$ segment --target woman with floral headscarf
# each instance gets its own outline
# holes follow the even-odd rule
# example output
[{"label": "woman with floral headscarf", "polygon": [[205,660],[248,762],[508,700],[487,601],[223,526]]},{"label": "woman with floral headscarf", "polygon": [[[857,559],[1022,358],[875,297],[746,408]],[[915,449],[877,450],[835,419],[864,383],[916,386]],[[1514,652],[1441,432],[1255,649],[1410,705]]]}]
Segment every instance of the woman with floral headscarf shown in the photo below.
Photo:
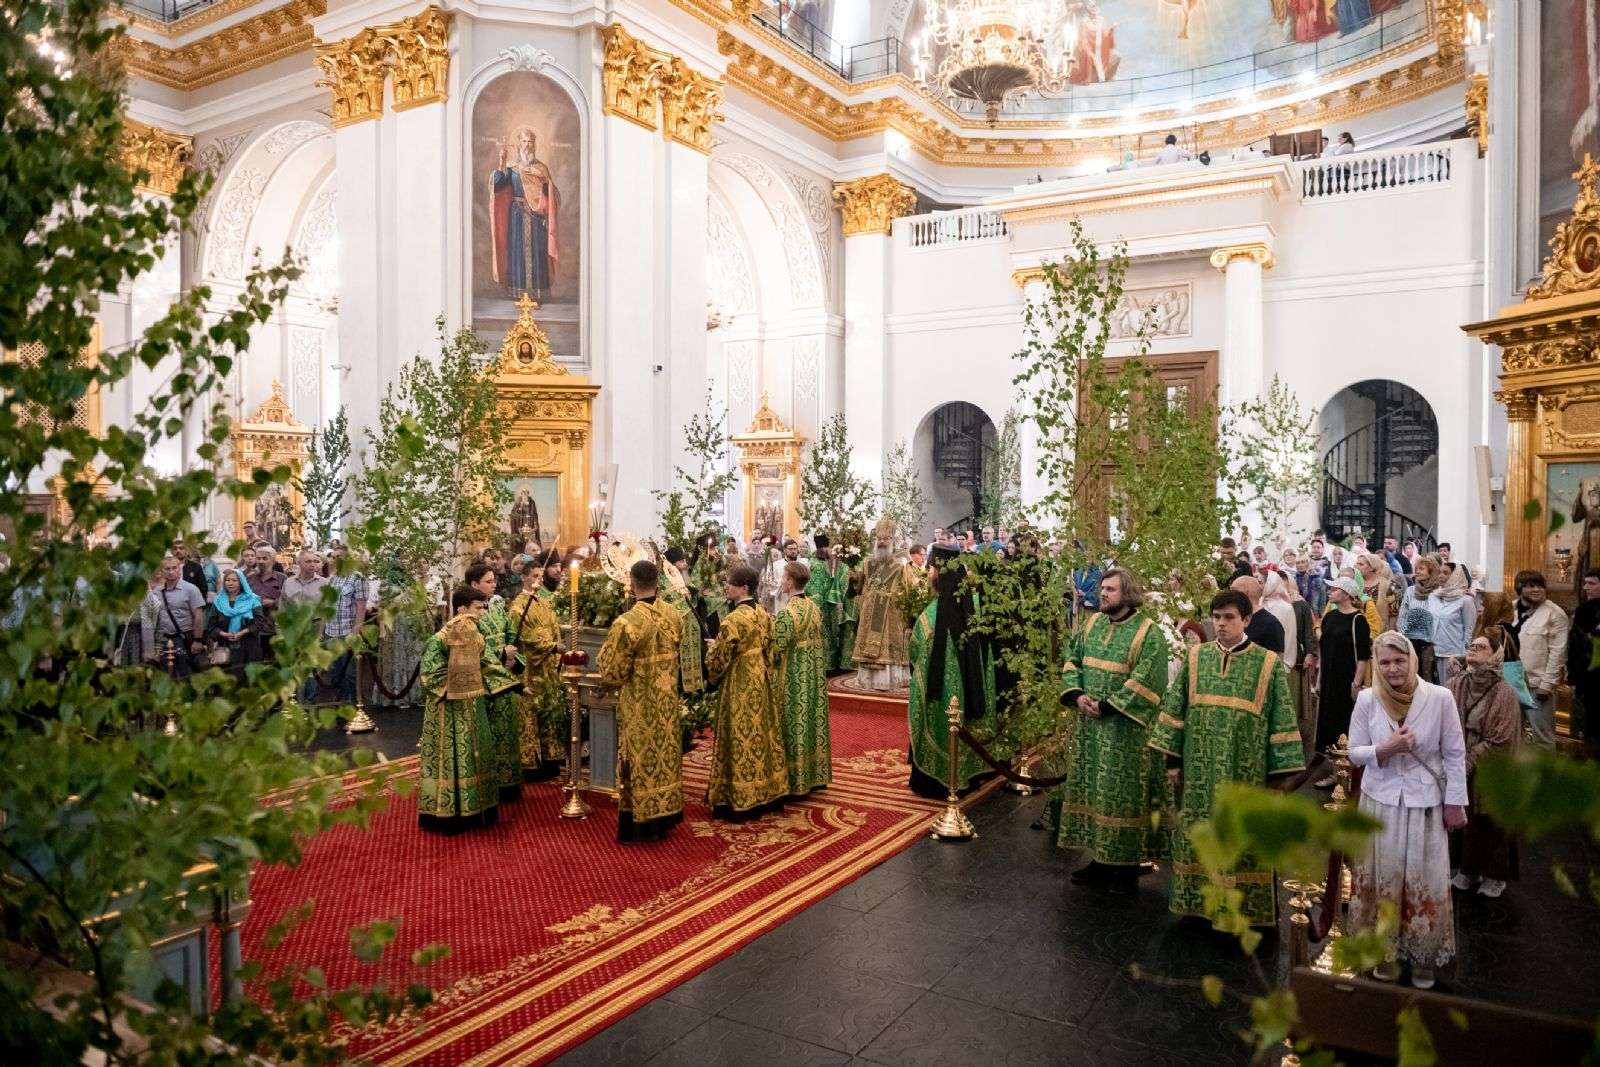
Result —
[{"label": "woman with floral headscarf", "polygon": [[1448,833],[1467,825],[1466,750],[1461,722],[1451,692],[1418,678],[1416,653],[1404,636],[1392,630],[1374,640],[1375,685],[1359,696],[1351,721],[1349,752],[1351,763],[1363,769],[1358,809],[1381,824],[1362,852],[1355,856],[1349,919],[1351,931],[1369,931],[1377,926],[1381,906],[1386,902],[1398,910],[1399,928],[1387,937],[1385,960],[1372,974],[1384,982],[1398,979],[1402,961],[1411,963],[1411,983],[1420,990],[1433,987],[1435,969],[1453,959],[1455,946],[1452,911]]},{"label": "woman with floral headscarf", "polygon": [[1470,580],[1466,568],[1461,564],[1447,565],[1450,569],[1443,582],[1428,598],[1428,607],[1434,618],[1434,648],[1437,677],[1441,683],[1447,683],[1465,655],[1467,642],[1476,627],[1477,605],[1470,593]]},{"label": "woman with floral headscarf", "polygon": [[246,664],[257,662],[264,658],[260,636],[261,622],[265,610],[261,600],[251,588],[242,570],[230,567],[221,574],[216,595],[207,611],[206,638],[211,647],[227,650],[226,668],[239,673]]}]

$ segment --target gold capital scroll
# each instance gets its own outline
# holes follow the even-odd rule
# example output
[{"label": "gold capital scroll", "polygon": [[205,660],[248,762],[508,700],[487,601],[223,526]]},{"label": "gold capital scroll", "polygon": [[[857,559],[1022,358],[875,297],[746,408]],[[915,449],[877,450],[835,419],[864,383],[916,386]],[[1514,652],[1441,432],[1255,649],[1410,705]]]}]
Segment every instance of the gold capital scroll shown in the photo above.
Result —
[{"label": "gold capital scroll", "polygon": [[662,79],[662,102],[665,135],[670,139],[707,154],[711,152],[711,126],[723,118],[719,110],[723,95],[723,85],[718,80],[693,70],[680,58],[672,57]]},{"label": "gold capital scroll", "polygon": [[1471,76],[1466,93],[1465,104],[1467,127],[1476,139],[1480,158],[1486,153],[1489,135],[1488,98],[1488,73],[1479,71]]},{"label": "gold capital scroll", "polygon": [[1216,269],[1225,271],[1228,265],[1236,259],[1249,259],[1261,265],[1266,270],[1275,265],[1275,258],[1270,248],[1260,241],[1251,243],[1219,247],[1213,251],[1210,257],[1210,264]]},{"label": "gold capital scroll", "polygon": [[142,191],[169,196],[175,192],[192,156],[193,137],[177,134],[130,119],[124,119],[120,148],[121,160],[130,172],[144,170],[149,177],[137,187]]},{"label": "gold capital scroll", "polygon": [[332,123],[335,128],[380,117],[383,104],[387,46],[370,27],[345,40],[316,46],[316,62],[325,75],[319,84],[329,87],[332,95]]},{"label": "gold capital scroll", "polygon": [[393,109],[398,111],[446,100],[449,65],[448,41],[452,17],[436,6],[430,6],[417,15],[373,28],[389,48]]},{"label": "gold capital scroll", "polygon": [[894,218],[910,214],[916,206],[916,195],[913,189],[904,185],[887,173],[883,173],[834,184],[833,195],[843,214],[843,236],[849,237],[861,234],[890,234]]},{"label": "gold capital scroll", "polygon": [[601,29],[604,46],[603,72],[604,110],[652,130],[657,128],[658,102],[664,74],[672,57],[651,48],[633,36],[619,24],[612,24]]},{"label": "gold capital scroll", "polygon": [[1524,390],[1497,390],[1494,394],[1495,400],[1506,407],[1508,422],[1531,422],[1537,412],[1538,396],[1536,392]]}]

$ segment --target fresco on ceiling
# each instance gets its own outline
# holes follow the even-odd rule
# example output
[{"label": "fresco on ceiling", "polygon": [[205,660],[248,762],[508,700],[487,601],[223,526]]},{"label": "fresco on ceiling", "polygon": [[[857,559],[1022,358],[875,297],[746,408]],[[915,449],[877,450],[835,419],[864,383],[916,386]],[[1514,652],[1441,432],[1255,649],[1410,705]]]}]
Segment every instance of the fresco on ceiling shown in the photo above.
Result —
[{"label": "fresco on ceiling", "polygon": [[[1071,0],[1066,4],[1078,31],[1071,50],[1070,81],[1082,85],[1183,72],[1227,62],[1231,66],[1211,72],[1214,77],[1235,76],[1244,69],[1234,61],[1247,60],[1252,54],[1299,44],[1315,46],[1326,57],[1323,67],[1355,60],[1378,50],[1376,43],[1365,43],[1381,34],[1385,43],[1402,40],[1425,27],[1425,0],[1100,0]],[[925,21],[921,3],[914,5],[906,26],[905,39],[914,45],[921,35]],[[1263,66],[1300,57],[1306,50],[1289,48],[1278,54],[1260,57]],[[1277,75],[1267,73],[1264,80],[1276,80]],[[1204,85],[1197,81],[1197,92],[1204,93]]]}]

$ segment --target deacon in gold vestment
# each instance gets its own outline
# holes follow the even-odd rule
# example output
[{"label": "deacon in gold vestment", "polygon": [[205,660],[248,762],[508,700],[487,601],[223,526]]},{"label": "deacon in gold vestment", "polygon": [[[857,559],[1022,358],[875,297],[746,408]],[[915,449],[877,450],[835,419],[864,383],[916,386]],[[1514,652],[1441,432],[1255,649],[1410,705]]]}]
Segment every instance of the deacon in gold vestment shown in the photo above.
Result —
[{"label": "deacon in gold vestment", "polygon": [[681,695],[678,682],[680,623],[678,611],[657,597],[658,567],[648,560],[638,560],[629,571],[634,605],[613,622],[597,662],[603,682],[622,687],[619,699],[619,842],[660,841],[682,818]]},{"label": "deacon in gold vestment", "polygon": [[720,685],[713,721],[715,742],[707,799],[717,817],[751,818],[786,795],[788,787],[785,751],[777,708],[774,703],[767,658],[773,623],[753,598],[759,580],[754,568],[741,563],[730,568],[723,590],[733,608],[724,619],[706,660],[709,680]]},{"label": "deacon in gold vestment", "polygon": [[566,698],[559,674],[560,627],[543,583],[543,555],[527,562],[522,569],[522,587],[507,611],[509,635],[521,655],[524,667],[519,730],[520,762],[525,782],[547,780],[556,776],[565,757],[568,728]]},{"label": "deacon in gold vestment", "polygon": [[899,602],[906,580],[906,560],[891,550],[896,528],[891,520],[882,519],[874,530],[875,546],[873,554],[865,561],[863,589],[860,599],[854,650],[858,686],[881,691],[906,687],[909,681],[909,657],[907,628]]}]

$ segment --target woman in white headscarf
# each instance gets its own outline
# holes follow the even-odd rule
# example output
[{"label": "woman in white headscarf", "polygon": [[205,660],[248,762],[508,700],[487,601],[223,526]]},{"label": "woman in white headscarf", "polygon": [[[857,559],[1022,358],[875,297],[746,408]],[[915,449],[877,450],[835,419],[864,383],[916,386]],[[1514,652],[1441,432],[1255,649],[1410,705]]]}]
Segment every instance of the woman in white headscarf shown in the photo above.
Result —
[{"label": "woman in white headscarf", "polygon": [[1359,809],[1382,824],[1362,854],[1356,856],[1349,916],[1352,931],[1372,930],[1377,924],[1380,905],[1387,901],[1398,910],[1399,927],[1389,938],[1385,960],[1372,974],[1381,981],[1398,979],[1401,961],[1411,964],[1411,983],[1420,990],[1433,987],[1436,968],[1452,960],[1455,950],[1448,832],[1465,826],[1467,795],[1464,734],[1451,691],[1418,678],[1416,651],[1402,634],[1391,630],[1373,641],[1375,686],[1361,693],[1351,718],[1349,745],[1350,762],[1363,768]]}]

